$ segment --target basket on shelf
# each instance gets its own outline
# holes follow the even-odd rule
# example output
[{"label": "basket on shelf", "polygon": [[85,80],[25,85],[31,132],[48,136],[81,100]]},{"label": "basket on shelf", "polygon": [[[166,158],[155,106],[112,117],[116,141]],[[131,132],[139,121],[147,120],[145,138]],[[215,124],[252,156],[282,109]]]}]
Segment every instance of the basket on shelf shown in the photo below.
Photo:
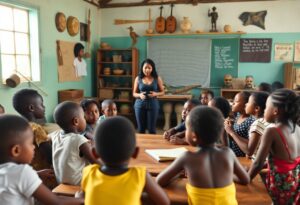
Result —
[{"label": "basket on shelf", "polygon": [[122,75],[124,72],[124,70],[120,69],[114,69],[113,72],[114,75]]}]

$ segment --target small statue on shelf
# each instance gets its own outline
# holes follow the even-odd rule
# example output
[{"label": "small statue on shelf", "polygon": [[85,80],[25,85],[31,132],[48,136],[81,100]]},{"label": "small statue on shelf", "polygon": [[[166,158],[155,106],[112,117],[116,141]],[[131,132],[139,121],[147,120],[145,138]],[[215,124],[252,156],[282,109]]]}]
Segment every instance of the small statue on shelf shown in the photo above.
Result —
[{"label": "small statue on shelf", "polygon": [[128,28],[130,32],[129,34],[131,39],[132,39],[131,49],[132,48],[134,48],[136,43],[137,43],[137,38],[140,36],[135,32],[134,31],[132,26],[128,27]]},{"label": "small statue on shelf", "polygon": [[245,79],[245,84],[244,88],[247,89],[254,89],[254,80],[252,75],[247,75]]},{"label": "small statue on shelf", "polygon": [[218,17],[218,13],[216,11],[216,7],[213,7],[212,9],[212,13],[209,8],[208,13],[208,17],[211,17],[212,30],[211,28],[210,32],[218,32],[218,30],[216,28],[216,24]]},{"label": "small statue on shelf", "polygon": [[232,89],[233,88],[232,81],[233,79],[231,75],[229,74],[225,74],[224,77],[224,88],[228,88]]}]

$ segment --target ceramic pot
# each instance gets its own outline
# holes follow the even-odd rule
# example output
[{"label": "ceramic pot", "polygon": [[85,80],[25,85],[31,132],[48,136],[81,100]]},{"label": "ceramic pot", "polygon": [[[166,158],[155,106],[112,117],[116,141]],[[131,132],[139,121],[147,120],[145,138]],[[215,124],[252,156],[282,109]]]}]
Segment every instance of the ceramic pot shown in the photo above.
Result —
[{"label": "ceramic pot", "polygon": [[232,29],[230,25],[225,25],[224,28],[224,32],[228,33],[233,31],[232,30]]},{"label": "ceramic pot", "polygon": [[184,33],[189,33],[191,29],[192,25],[192,24],[188,17],[183,17],[183,19],[180,24],[181,31]]}]

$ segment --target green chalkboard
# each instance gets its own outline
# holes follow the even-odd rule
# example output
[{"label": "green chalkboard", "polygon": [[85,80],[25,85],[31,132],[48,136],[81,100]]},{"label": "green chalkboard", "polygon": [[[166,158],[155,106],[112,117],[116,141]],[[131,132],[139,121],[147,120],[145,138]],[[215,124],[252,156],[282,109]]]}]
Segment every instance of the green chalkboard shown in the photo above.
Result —
[{"label": "green chalkboard", "polygon": [[230,74],[234,77],[238,77],[238,68],[239,38],[234,38],[230,39],[226,38],[228,39],[212,39],[211,50],[211,65],[210,86],[213,87],[222,87],[223,85],[223,76],[226,74]]}]

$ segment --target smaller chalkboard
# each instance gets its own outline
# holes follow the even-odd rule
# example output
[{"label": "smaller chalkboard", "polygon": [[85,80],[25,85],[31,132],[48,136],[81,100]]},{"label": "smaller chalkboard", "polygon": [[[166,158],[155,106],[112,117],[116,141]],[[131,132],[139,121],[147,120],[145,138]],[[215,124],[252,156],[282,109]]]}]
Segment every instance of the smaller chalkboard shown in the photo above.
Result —
[{"label": "smaller chalkboard", "polygon": [[271,38],[242,38],[244,39],[240,39],[240,59],[239,57],[240,62],[263,62],[265,63],[270,62],[271,58],[271,54],[272,40]]}]

